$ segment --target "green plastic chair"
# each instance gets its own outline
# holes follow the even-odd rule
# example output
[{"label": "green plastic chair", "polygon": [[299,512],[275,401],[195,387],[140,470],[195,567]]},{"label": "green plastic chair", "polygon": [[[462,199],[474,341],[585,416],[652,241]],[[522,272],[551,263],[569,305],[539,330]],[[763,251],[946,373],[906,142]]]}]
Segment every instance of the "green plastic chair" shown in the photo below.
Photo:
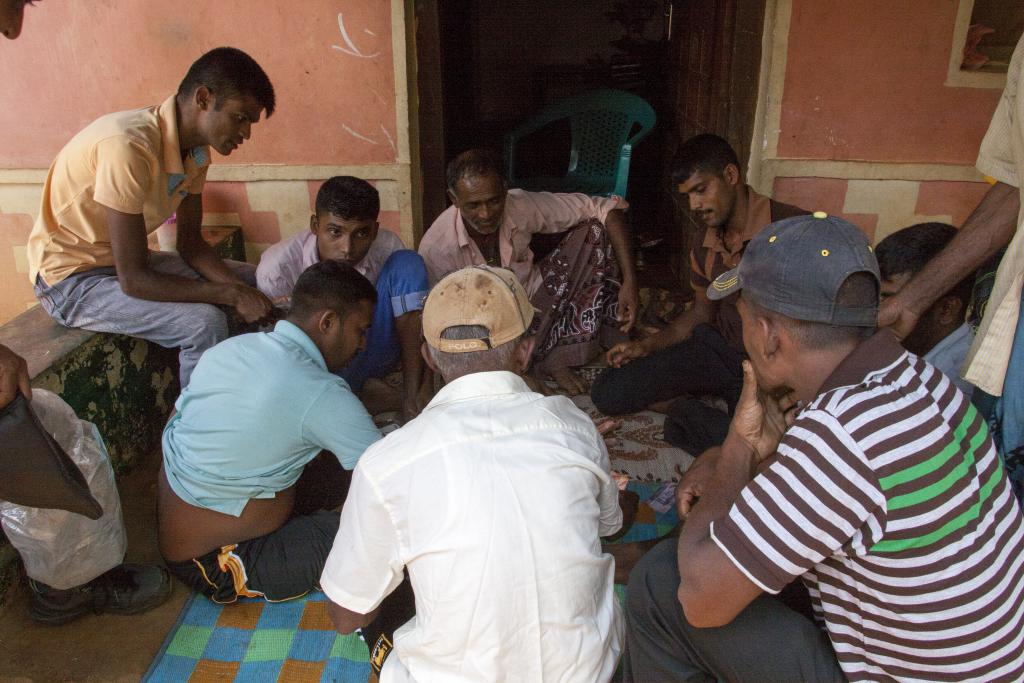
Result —
[{"label": "green plastic chair", "polygon": [[[598,89],[554,102],[505,136],[505,157],[507,178],[510,186],[534,191],[579,192],[597,196],[626,195],[632,148],[649,134],[656,122],[655,112],[648,102],[632,93],[611,89]],[[542,127],[568,118],[571,132],[571,151],[566,175],[562,177],[521,177],[517,172],[516,153],[519,142]]]}]

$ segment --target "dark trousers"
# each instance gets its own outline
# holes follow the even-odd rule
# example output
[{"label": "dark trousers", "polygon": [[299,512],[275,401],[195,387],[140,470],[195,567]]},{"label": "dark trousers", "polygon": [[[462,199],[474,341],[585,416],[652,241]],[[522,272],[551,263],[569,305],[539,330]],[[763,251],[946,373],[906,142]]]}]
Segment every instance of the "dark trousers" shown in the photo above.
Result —
[{"label": "dark trousers", "polygon": [[[639,411],[654,403],[675,399],[669,406],[665,427],[665,441],[696,455],[723,442],[742,387],[742,355],[730,345],[713,326],[702,324],[695,327],[690,337],[683,341],[617,368],[607,368],[594,382],[590,396],[598,410],[610,416]],[[727,414],[698,400],[700,395],[711,395],[724,399],[727,405]]]},{"label": "dark trousers", "polygon": [[306,465],[297,483],[295,502],[291,519],[272,533],[220,548],[200,557],[178,562],[167,562],[168,569],[183,583],[219,603],[232,603],[239,597],[264,597],[272,602],[300,597],[318,586],[322,571],[338,530],[340,514],[333,510],[344,503],[352,473],[344,470],[331,452],[323,451]]},{"label": "dark trousers", "polygon": [[828,639],[812,621],[787,607],[775,596],[763,595],[755,600],[728,625],[716,628],[695,628],[687,622],[677,598],[680,579],[677,564],[677,539],[670,539],[658,545],[643,557],[631,574],[626,596],[627,647],[623,665],[625,683],[669,682],[754,681],[759,683],[808,681],[817,682],[846,681]]},{"label": "dark trousers", "polygon": [[316,587],[337,533],[340,516],[338,512],[320,511],[314,514],[294,517],[270,534],[220,548],[200,557],[178,562],[167,562],[168,569],[182,582],[216,602],[224,604],[234,602],[240,597],[262,597],[275,602],[300,597]]}]

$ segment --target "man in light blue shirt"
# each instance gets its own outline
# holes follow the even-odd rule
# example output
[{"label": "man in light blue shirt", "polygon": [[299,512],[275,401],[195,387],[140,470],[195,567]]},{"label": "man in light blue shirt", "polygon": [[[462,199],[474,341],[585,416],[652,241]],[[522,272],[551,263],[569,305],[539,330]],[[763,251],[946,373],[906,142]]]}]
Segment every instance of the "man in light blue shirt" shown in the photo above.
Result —
[{"label": "man in light blue shirt", "polygon": [[278,323],[272,332],[247,334],[224,341],[204,353],[163,434],[164,465],[159,482],[158,511],[161,552],[171,571],[182,581],[219,602],[232,602],[240,596],[282,600],[302,595],[316,585],[338,527],[339,512],[321,510],[305,515],[296,514],[296,484],[306,465],[324,451],[331,451],[344,469],[352,470],[364,450],[381,436],[345,380],[333,374],[363,348],[377,298],[375,287],[351,266],[331,260],[310,267],[296,282],[289,317]]},{"label": "man in light blue shirt", "polygon": [[[970,325],[964,320],[970,302],[974,279],[973,275],[963,280],[938,300],[920,316],[913,330],[901,341],[905,349],[919,356],[942,372],[970,399],[974,387],[961,377],[961,368],[974,336]],[[957,233],[956,227],[943,223],[929,222],[909,226],[891,234],[877,244],[875,251],[882,280],[880,292],[882,300],[893,296],[951,241]]]}]

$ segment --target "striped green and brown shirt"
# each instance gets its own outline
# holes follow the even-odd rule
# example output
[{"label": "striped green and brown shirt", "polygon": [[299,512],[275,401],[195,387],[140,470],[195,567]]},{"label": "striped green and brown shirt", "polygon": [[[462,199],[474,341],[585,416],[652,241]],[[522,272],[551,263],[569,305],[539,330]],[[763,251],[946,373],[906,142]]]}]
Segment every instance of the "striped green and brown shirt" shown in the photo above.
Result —
[{"label": "striped green and brown shirt", "polygon": [[772,463],[744,489],[727,518],[712,527],[714,540],[751,581],[772,594],[802,575],[844,671],[849,680],[1022,680],[1024,668],[1024,521],[982,417],[950,380],[932,366],[901,349],[887,329],[861,344],[843,361],[785,435]]}]

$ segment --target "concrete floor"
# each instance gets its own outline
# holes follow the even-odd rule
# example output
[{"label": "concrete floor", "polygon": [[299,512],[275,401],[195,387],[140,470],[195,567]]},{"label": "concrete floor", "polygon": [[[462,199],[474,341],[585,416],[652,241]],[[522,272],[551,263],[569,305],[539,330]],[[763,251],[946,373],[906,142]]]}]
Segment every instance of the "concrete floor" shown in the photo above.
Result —
[{"label": "concrete floor", "polygon": [[[0,681],[45,683],[71,681],[79,682],[138,681],[148,668],[175,621],[189,591],[182,585],[175,581],[172,596],[164,605],[145,614],[133,616],[89,615],[60,627],[41,626],[29,619],[25,611],[29,591],[24,583],[12,587],[5,602],[0,608]],[[122,507],[128,535],[128,562],[155,563],[160,561],[157,547],[155,510],[156,474],[160,462],[159,453],[153,453],[141,466],[120,481]]]}]

